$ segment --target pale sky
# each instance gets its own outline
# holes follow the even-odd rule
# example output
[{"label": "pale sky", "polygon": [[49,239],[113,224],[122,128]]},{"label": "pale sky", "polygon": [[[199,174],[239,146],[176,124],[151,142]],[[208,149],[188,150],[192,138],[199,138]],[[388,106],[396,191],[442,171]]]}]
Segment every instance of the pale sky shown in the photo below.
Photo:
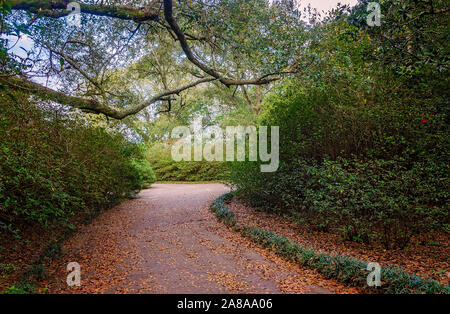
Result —
[{"label": "pale sky", "polygon": [[328,11],[333,8],[337,6],[338,3],[345,4],[352,6],[356,5],[358,1],[356,0],[300,0],[300,3],[301,7],[305,7],[310,3],[312,8],[316,8],[319,11]]},{"label": "pale sky", "polygon": [[[311,7],[316,9],[320,12],[322,11],[326,12],[336,7],[338,3],[345,4],[352,6],[356,5],[358,1],[356,0],[295,0],[300,7],[302,9],[308,6],[308,4],[311,4]],[[271,4],[274,0],[268,0]]]}]

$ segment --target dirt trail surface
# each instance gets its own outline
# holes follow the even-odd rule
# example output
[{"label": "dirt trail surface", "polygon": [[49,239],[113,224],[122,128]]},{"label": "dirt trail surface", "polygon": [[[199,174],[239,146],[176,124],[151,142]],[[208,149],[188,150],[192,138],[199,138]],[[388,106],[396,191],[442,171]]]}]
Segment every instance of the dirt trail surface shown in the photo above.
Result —
[{"label": "dirt trail surface", "polygon": [[[326,280],[314,271],[302,268],[286,261],[248,241],[219,223],[207,207],[217,197],[229,191],[226,186],[219,184],[156,184],[140,193],[137,199],[129,200],[99,216],[92,224],[81,227],[77,234],[63,245],[63,256],[47,266],[50,275],[45,285],[50,293],[353,293],[357,291],[338,285],[334,280]],[[68,273],[66,267],[69,262],[78,262],[81,267],[81,287],[68,287],[66,280]]]}]

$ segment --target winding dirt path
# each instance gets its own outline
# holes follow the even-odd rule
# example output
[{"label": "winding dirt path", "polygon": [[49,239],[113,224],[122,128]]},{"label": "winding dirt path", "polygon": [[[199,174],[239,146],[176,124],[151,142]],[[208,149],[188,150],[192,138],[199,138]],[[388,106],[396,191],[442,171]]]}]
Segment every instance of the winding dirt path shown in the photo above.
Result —
[{"label": "winding dirt path", "polygon": [[[228,229],[218,221],[208,209],[208,205],[216,198],[230,189],[220,184],[154,184],[152,188],[141,192],[137,199],[129,200],[99,216],[92,224],[82,227],[76,235],[64,244],[62,257],[48,266],[50,277],[45,284],[51,293],[331,293],[349,293],[353,291],[339,285],[334,281],[324,279],[315,272],[282,260],[272,253],[260,248]],[[66,265],[70,262],[78,262],[81,266],[81,287],[68,287],[66,283]]]}]

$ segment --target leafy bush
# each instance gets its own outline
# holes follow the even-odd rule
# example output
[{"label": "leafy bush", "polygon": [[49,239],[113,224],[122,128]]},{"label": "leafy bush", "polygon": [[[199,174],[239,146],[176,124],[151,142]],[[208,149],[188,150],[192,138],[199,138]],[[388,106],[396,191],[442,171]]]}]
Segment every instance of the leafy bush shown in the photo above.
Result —
[{"label": "leafy bush", "polygon": [[[437,230],[449,230],[449,184],[448,153],[450,149],[448,115],[448,89],[442,89],[442,82],[448,82],[448,68],[435,68],[423,59],[422,63],[414,61],[414,73],[399,71],[402,56],[387,60],[383,59],[383,51],[377,48],[382,37],[372,38],[369,30],[359,29],[343,16],[328,21],[316,27],[307,50],[299,55],[299,76],[282,83],[265,99],[259,119],[259,125],[280,126],[280,169],[275,173],[261,173],[258,163],[233,163],[230,179],[239,191],[239,195],[252,205],[279,212],[292,212],[300,223],[305,223],[318,230],[340,230],[343,239],[368,242],[381,242],[386,248],[405,247],[413,237],[419,238]],[[384,42],[383,47],[391,56],[397,51]],[[434,44],[427,41],[422,44],[431,50]],[[422,80],[421,71],[426,71],[427,80]],[[422,26],[417,24],[418,32],[423,32]],[[399,1],[391,9],[398,9]]]},{"label": "leafy bush", "polygon": [[135,144],[129,142],[123,135],[95,126],[83,119],[72,119],[68,116],[60,116],[58,112],[40,109],[31,103],[28,95],[0,88],[1,99],[0,108],[0,177],[0,222],[14,229],[24,223],[37,223],[44,226],[55,226],[68,223],[70,217],[88,215],[115,204],[130,192],[140,190],[144,184],[152,183],[153,179],[150,167],[143,156],[142,150]]},{"label": "leafy bush", "polygon": [[155,144],[147,151],[147,157],[156,175],[156,180],[161,181],[184,181],[188,182],[203,181],[216,181],[227,180],[229,172],[229,165],[225,162],[194,162],[196,161],[188,162],[183,161],[179,162],[174,161],[171,156],[171,146],[163,144]]},{"label": "leafy bush", "polygon": [[143,187],[147,187],[156,182],[156,176],[152,167],[151,166],[149,161],[145,159],[134,159],[132,162],[133,167],[134,167],[139,178],[139,179],[136,181],[141,183],[140,186]]},{"label": "leafy bush", "polygon": [[257,165],[239,165],[234,167],[232,178],[239,191],[239,195],[251,205],[281,212],[289,212],[296,217],[298,223],[306,224],[317,230],[324,231],[334,230],[341,232],[343,240],[362,241],[366,243],[382,243],[385,248],[404,247],[408,244],[413,236],[420,236],[436,230],[449,230],[448,203],[449,196],[448,181],[445,164],[416,162],[410,167],[396,160],[366,160],[338,158],[334,161],[326,159],[320,162],[297,159],[282,166],[276,174],[269,175],[260,173]]},{"label": "leafy bush", "polygon": [[339,158],[335,161],[324,160],[320,165],[299,165],[303,175],[301,179],[304,191],[303,200],[299,208],[301,221],[326,229],[333,228],[340,230],[344,239],[368,242],[372,241],[384,243],[385,248],[396,247],[404,248],[414,235],[420,235],[436,230],[448,229],[448,185],[444,173],[445,165],[427,164],[415,162],[410,169],[398,161],[372,160],[364,161]]}]

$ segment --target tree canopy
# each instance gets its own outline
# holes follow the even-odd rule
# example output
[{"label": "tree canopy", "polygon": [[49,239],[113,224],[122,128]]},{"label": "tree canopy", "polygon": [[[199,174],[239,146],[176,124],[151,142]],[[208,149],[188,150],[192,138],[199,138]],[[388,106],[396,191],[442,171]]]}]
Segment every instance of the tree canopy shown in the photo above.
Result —
[{"label": "tree canopy", "polygon": [[[227,87],[268,84],[293,71],[293,54],[305,39],[304,33],[305,25],[292,11],[282,6],[271,6],[265,0],[239,1],[198,1],[178,2],[168,1],[81,1],[82,22],[80,27],[67,23],[63,17],[69,15],[66,9],[67,1],[14,0],[5,2],[3,6],[2,33],[8,35],[8,41],[25,36],[33,42],[33,48],[20,55],[8,48],[3,40],[2,83],[25,89],[54,101],[87,111],[101,113],[112,118],[121,119],[137,113],[153,104],[163,104],[167,111],[172,109],[172,102],[181,99],[180,94],[189,89],[204,83],[220,83]],[[144,93],[136,91],[136,84],[143,84],[149,89]]]}]

